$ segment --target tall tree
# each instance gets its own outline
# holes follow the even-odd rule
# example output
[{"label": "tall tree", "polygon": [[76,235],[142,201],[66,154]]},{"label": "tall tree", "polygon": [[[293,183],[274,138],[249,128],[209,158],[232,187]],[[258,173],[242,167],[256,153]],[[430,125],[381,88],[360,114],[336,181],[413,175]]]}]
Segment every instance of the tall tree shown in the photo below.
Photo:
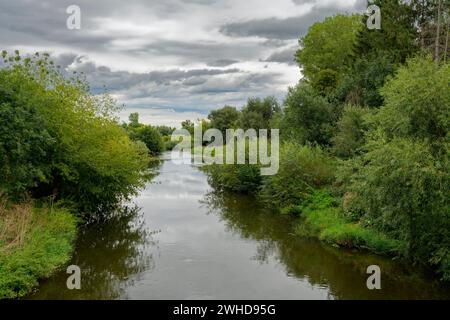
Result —
[{"label": "tall tree", "polygon": [[345,65],[349,63],[351,58],[349,54],[355,45],[357,32],[362,28],[360,15],[337,15],[335,16],[326,18],[323,22],[316,23],[310,27],[307,34],[299,40],[300,48],[296,54],[296,59],[303,71],[304,76],[320,91],[329,87],[333,87],[344,70]]},{"label": "tall tree", "polygon": [[[359,32],[357,38],[357,44],[354,50],[354,57],[359,58],[364,57],[371,60],[381,55],[389,56],[392,62],[399,64],[405,62],[407,58],[417,52],[418,48],[416,40],[417,36],[416,21],[414,11],[411,5],[399,0],[376,0],[372,2],[381,8],[382,18],[381,29],[371,30],[367,28],[362,28]],[[364,26],[366,25],[368,17],[366,15],[363,19]]]},{"label": "tall tree", "polygon": [[211,121],[211,127],[219,130],[223,133],[225,133],[227,129],[232,129],[239,117],[239,113],[235,107],[230,106],[226,106],[220,109],[211,111],[207,118]]}]

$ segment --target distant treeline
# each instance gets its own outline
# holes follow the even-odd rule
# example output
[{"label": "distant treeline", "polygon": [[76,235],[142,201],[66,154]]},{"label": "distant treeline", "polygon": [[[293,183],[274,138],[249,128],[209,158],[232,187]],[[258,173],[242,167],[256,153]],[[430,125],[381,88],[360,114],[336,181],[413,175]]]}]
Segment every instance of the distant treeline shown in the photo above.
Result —
[{"label": "distant treeline", "polygon": [[174,147],[175,143],[174,141],[171,141],[171,135],[176,129],[171,127],[162,125],[160,126],[154,126],[147,124],[143,124],[139,122],[139,113],[131,113],[129,117],[129,123],[121,124],[125,129],[132,140],[138,143],[144,143],[148,149],[151,155],[155,156],[166,150],[170,150]]}]

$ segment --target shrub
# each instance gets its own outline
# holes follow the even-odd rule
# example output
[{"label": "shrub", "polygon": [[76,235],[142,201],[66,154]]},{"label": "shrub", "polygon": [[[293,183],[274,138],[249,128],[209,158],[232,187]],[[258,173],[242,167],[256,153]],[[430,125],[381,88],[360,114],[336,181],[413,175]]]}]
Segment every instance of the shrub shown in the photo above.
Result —
[{"label": "shrub", "polygon": [[260,195],[262,200],[275,207],[281,209],[286,208],[282,212],[288,213],[296,210],[289,210],[302,202],[315,188],[319,188],[329,184],[334,180],[334,162],[320,147],[306,146],[300,146],[294,143],[287,142],[283,144],[280,150],[280,165],[278,174],[272,176],[268,176],[264,181],[263,187]]},{"label": "shrub", "polygon": [[167,133],[171,128],[163,126],[161,127],[154,127],[150,125],[146,125],[139,122],[139,113],[131,113],[129,116],[129,124],[124,123],[123,126],[127,132],[130,138],[134,141],[139,141],[143,142],[146,146],[148,150],[151,155],[158,155],[164,150],[165,144],[162,136],[161,131]]},{"label": "shrub", "polygon": [[416,57],[400,68],[396,76],[389,80],[381,92],[385,100],[385,106],[371,119],[370,128],[366,136],[367,142],[364,147],[367,152],[358,159],[350,161],[344,179],[350,185],[347,189],[351,194],[348,203],[349,215],[360,218],[363,223],[408,244],[406,254],[417,262],[437,267],[445,279],[450,279],[450,201],[448,196],[450,189],[449,136],[450,92],[447,87],[450,76],[450,64],[439,65],[433,62],[430,57]]},{"label": "shrub", "polygon": [[277,101],[274,97],[267,97],[263,99],[257,98],[252,98],[248,99],[247,103],[242,109],[236,122],[236,126],[241,129],[247,130],[248,129],[253,129],[257,130],[264,129],[271,129],[272,120],[278,115],[281,110]]},{"label": "shrub", "polygon": [[262,180],[260,172],[260,168],[258,165],[242,164],[219,165],[218,164],[205,166],[204,169],[208,175],[208,180],[212,186],[220,190],[226,190],[234,192],[257,194],[261,186]]},{"label": "shrub", "polygon": [[[351,182],[349,189],[353,194],[351,201],[351,210],[359,212],[365,225],[370,226],[387,234],[394,238],[408,243],[408,255],[416,261],[424,263],[437,265],[448,280],[450,276],[450,267],[448,263],[450,255],[450,204],[449,200],[450,172],[450,164],[448,158],[436,159],[433,155],[430,147],[427,143],[414,141],[407,139],[396,138],[392,141],[377,148],[367,153],[359,164]],[[449,149],[447,144],[447,153]]]}]

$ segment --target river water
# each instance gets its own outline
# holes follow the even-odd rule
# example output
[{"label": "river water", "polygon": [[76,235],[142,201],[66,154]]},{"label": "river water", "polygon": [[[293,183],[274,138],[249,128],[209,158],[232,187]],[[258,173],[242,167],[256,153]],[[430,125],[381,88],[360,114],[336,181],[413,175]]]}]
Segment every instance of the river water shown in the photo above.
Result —
[{"label": "river water", "polygon": [[[410,266],[371,254],[331,247],[314,240],[296,237],[291,233],[293,222],[291,218],[278,215],[254,204],[255,200],[247,196],[217,193],[209,186],[206,175],[194,165],[177,165],[169,160],[170,154],[165,154],[157,169],[159,173],[133,201],[133,205],[103,222],[87,225],[80,230],[74,255],[70,263],[81,267],[81,290],[68,290],[66,286],[67,275],[64,270],[43,281],[29,298],[34,299],[450,299],[450,287],[444,286],[435,279]],[[381,290],[368,290],[366,284],[366,267],[375,264],[381,267]]]}]

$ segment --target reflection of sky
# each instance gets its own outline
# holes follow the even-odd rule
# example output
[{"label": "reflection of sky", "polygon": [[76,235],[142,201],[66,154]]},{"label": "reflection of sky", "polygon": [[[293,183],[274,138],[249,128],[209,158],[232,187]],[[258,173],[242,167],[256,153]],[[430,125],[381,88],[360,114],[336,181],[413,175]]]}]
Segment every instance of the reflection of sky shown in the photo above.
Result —
[{"label": "reflection of sky", "polygon": [[260,263],[254,259],[257,249],[258,242],[243,238],[237,233],[229,230],[216,214],[208,214],[208,209],[199,202],[210,189],[203,173],[188,165],[176,165],[167,160],[162,166],[160,175],[142,193],[137,199],[137,204],[143,208],[146,223],[151,230],[161,230],[161,233],[154,236],[158,243],[158,255],[155,259],[155,267],[127,290],[127,298],[138,298],[205,299],[211,298],[224,299],[250,299],[265,298],[296,299],[327,298],[327,290],[312,287],[306,280],[300,280],[286,276],[285,268],[273,257],[268,257],[268,263]]}]

